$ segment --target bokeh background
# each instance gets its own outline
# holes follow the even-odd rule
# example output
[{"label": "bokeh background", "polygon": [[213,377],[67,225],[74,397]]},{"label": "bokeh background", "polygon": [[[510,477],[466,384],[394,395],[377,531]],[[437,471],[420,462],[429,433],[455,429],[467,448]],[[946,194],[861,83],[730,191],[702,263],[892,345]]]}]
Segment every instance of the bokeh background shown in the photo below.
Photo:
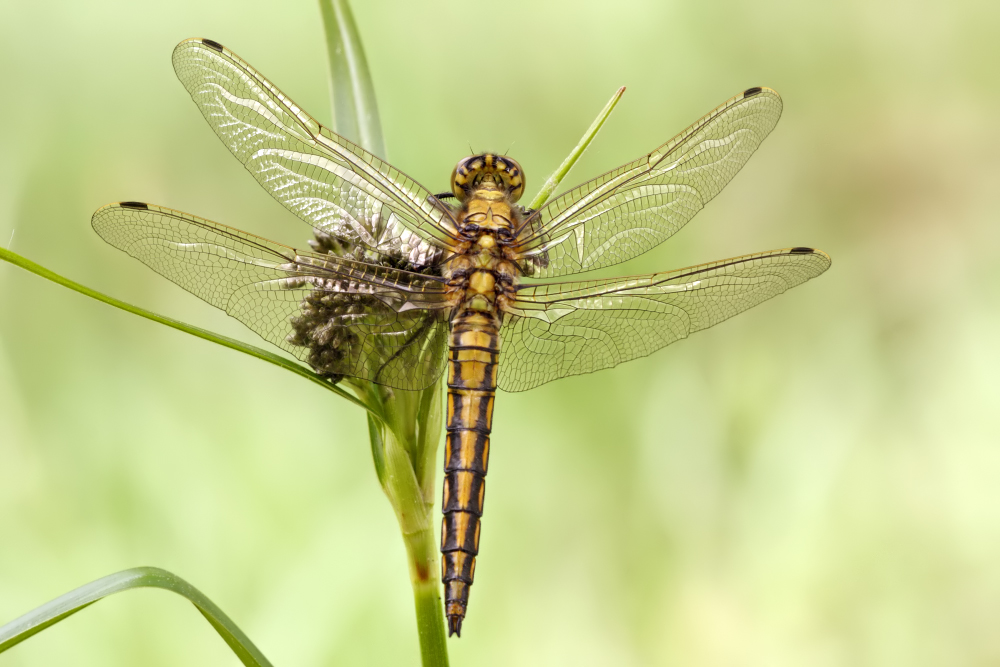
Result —
[{"label": "bokeh background", "polygon": [[[675,239],[613,273],[652,271],[795,244],[817,246],[835,258],[828,274],[748,313],[641,361],[498,399],[482,550],[464,637],[449,644],[454,665],[981,666],[1000,664],[1000,88],[1000,4],[992,1],[853,0],[837,3],[645,0],[481,3],[368,0],[354,7],[377,88],[391,162],[432,189],[445,189],[453,163],[473,150],[509,151],[525,166],[531,192],[554,169],[618,85],[629,89],[605,130],[565,183],[573,185],[650,150],[732,95],[754,84],[774,87],[785,97],[785,118],[734,182]],[[287,372],[96,303],[8,265],[0,265],[0,623],[99,576],[136,565],[158,565],[189,579],[232,616],[277,666],[418,665],[417,642],[403,546],[371,465],[362,412]],[[111,200],[138,199],[171,206],[292,244],[303,244],[310,231],[264,193],[218,141],[172,73],[169,53],[181,38],[208,36],[232,48],[325,122],[330,117],[323,35],[314,1],[32,2],[0,2],[0,243],[58,272],[155,311],[256,343],[254,334],[101,241],[88,225],[92,211]],[[238,665],[237,659],[189,604],[164,592],[142,590],[107,600],[0,656],[0,665]]]}]

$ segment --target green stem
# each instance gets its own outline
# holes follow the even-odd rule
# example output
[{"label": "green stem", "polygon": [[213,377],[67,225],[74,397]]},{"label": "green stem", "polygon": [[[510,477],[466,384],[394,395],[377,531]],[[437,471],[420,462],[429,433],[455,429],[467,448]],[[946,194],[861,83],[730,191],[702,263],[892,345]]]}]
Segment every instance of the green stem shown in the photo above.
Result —
[{"label": "green stem", "polygon": [[437,464],[436,453],[441,438],[442,418],[442,410],[445,401],[442,384],[440,382],[420,392],[418,411],[419,418],[416,439],[418,455],[415,460],[414,467],[424,502],[433,508],[434,502],[436,468]]},{"label": "green stem", "polygon": [[435,464],[442,423],[442,387],[439,382],[421,391],[399,391],[356,380],[351,384],[363,399],[385,415],[384,421],[369,415],[369,433],[374,463],[379,481],[395,513],[406,548],[413,592],[423,667],[447,667],[448,661],[444,617],[440,592],[438,550],[435,538],[434,499]]},{"label": "green stem", "polygon": [[434,666],[447,667],[449,663],[447,649],[443,609],[440,592],[439,575],[438,548],[434,535],[433,522],[427,528],[416,533],[405,536],[405,540],[410,567],[411,583],[413,590],[422,661],[424,667]]},{"label": "green stem", "polygon": [[[149,311],[88,288],[43,267],[11,251],[0,248],[0,260],[8,262],[62,286],[114,307],[237,351],[244,353],[293,372],[311,381],[365,409],[371,411],[371,407],[340,387],[332,384],[321,376],[304,367],[278,355],[234,339],[211,332]],[[376,417],[382,418],[382,414],[375,412]]]},{"label": "green stem", "polygon": [[549,178],[529,206],[530,209],[538,209],[548,200],[558,187],[560,183],[569,172],[588,147],[612,112],[625,91],[625,87],[620,87],[598,115],[576,146],[559,167]]},{"label": "green stem", "polygon": [[[386,422],[368,421],[379,479],[394,511],[406,546],[411,583],[413,590],[422,663],[423,667],[447,667],[448,661],[443,608],[440,593],[438,550],[435,538],[433,515],[434,462],[440,430],[440,385],[436,385],[422,392],[393,392],[385,407],[389,418]],[[425,473],[417,477],[422,462]],[[415,404],[420,407],[415,411],[409,408]],[[427,400],[428,395],[439,400]]]}]

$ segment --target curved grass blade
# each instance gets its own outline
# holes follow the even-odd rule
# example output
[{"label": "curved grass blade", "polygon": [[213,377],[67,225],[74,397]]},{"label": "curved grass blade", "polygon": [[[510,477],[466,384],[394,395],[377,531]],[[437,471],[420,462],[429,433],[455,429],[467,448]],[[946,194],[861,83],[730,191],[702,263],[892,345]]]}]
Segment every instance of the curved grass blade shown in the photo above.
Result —
[{"label": "curved grass blade", "polygon": [[330,68],[330,89],[333,114],[333,128],[337,133],[354,142],[381,158],[386,160],[386,150],[372,81],[358,31],[349,6],[346,0],[319,0],[325,31]]},{"label": "curved grass blade", "polygon": [[560,183],[587,149],[625,92],[625,86],[619,88],[587,130],[577,145],[554,173],[550,176],[529,206],[530,209],[538,209],[548,200],[558,187]]},{"label": "curved grass blade", "polygon": [[163,316],[127,303],[86,287],[51,271],[11,251],[0,248],[0,259],[8,262],[65,287],[122,310],[249,355],[291,371],[318,384],[370,412],[380,419],[383,416],[342,388],[331,383],[307,368],[269,351]]},{"label": "curved grass blade", "polygon": [[119,572],[89,583],[51,601],[0,628],[0,654],[4,651],[109,595],[138,588],[159,588],[181,595],[191,602],[216,630],[246,667],[273,667],[270,663],[250,640],[221,609],[186,581],[167,571],[152,567],[140,567]]}]

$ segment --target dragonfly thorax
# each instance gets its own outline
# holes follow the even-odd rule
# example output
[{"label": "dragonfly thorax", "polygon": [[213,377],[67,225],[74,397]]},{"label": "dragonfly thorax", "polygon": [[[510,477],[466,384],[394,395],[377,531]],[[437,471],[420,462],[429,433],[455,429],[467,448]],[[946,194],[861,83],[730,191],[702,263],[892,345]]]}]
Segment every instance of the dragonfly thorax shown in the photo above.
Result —
[{"label": "dragonfly thorax", "polygon": [[502,243],[510,240],[514,231],[520,222],[520,210],[496,189],[488,187],[482,187],[476,189],[463,204],[457,215],[458,228],[462,238],[477,242],[484,234],[491,236]]}]

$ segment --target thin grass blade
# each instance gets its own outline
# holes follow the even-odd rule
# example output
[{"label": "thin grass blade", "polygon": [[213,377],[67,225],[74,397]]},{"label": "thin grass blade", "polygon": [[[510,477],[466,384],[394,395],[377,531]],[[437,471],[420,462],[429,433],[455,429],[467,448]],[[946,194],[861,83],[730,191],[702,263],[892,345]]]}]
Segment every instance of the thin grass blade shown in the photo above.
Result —
[{"label": "thin grass blade", "polygon": [[53,272],[11,251],[0,248],[0,260],[8,262],[65,287],[117,308],[223,346],[249,355],[291,371],[322,386],[326,389],[367,410],[381,419],[381,415],[347,391],[329,382],[322,377],[301,365],[266,350],[166,317],[127,303],[91,289]]},{"label": "thin grass blade", "polygon": [[529,206],[530,209],[538,209],[550,198],[564,178],[587,149],[625,92],[625,87],[621,87],[615,93],[584,134],[580,141],[555,172],[550,176]]},{"label": "thin grass blade", "polygon": [[51,601],[0,628],[0,654],[8,649],[109,595],[139,588],[158,588],[178,594],[189,600],[209,622],[246,667],[272,667],[270,663],[235,623],[210,600],[186,581],[168,571],[151,567],[142,567],[119,572],[89,583]]}]

